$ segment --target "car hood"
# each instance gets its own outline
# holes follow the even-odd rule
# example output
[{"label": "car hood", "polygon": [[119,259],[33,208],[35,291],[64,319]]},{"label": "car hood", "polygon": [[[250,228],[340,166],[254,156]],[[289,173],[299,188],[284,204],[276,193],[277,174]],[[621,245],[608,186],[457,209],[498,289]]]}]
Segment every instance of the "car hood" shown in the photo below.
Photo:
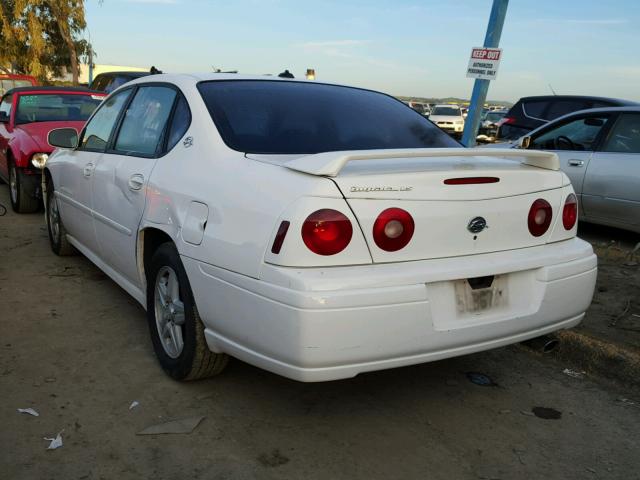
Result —
[{"label": "car hood", "polygon": [[463,117],[459,116],[441,115],[430,115],[429,118],[432,122],[445,121],[450,121],[448,122],[457,121],[464,121]]},{"label": "car hood", "polygon": [[73,128],[79,132],[83,127],[85,123],[84,121],[66,121],[62,122],[58,121],[52,122],[37,122],[17,125],[15,129],[21,131],[31,139],[37,149],[45,153],[50,153],[54,148],[47,141],[48,134],[51,130],[61,128]]}]

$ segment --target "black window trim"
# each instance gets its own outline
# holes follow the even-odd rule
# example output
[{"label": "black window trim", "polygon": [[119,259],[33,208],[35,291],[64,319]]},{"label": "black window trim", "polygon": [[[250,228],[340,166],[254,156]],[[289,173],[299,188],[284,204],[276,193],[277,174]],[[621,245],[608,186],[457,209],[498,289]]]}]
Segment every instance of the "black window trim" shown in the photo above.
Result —
[{"label": "black window trim", "polygon": [[533,136],[531,136],[531,141],[532,143],[541,136],[551,131],[564,126],[577,120],[595,117],[607,117],[607,121],[598,134],[595,139],[590,150],[584,150],[593,152],[598,151],[603,142],[605,135],[607,137],[612,125],[615,123],[617,117],[615,112],[590,112],[577,114],[565,119],[561,122],[551,121],[545,124],[543,128]]},{"label": "black window trim", "polygon": [[193,116],[192,115],[188,100],[178,88],[178,94],[175,99],[168,119],[165,128],[164,136],[162,144],[162,149],[163,155],[167,154],[175,148],[179,142],[179,141],[168,150],[168,145],[169,135],[174,118],[180,99],[183,99],[187,107],[188,119],[187,126],[183,135],[184,136],[188,131],[191,126]]}]

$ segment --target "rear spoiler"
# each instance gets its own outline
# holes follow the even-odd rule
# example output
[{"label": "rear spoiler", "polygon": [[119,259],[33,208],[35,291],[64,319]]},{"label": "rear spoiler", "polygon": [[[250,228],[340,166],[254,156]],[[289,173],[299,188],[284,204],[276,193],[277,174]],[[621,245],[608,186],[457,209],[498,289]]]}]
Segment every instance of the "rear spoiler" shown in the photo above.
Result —
[{"label": "rear spoiler", "polygon": [[555,153],[535,150],[511,149],[495,149],[483,148],[479,149],[457,148],[425,148],[423,149],[398,149],[351,151],[326,152],[300,157],[284,163],[287,168],[312,175],[333,177],[337,176],[347,163],[351,161],[392,159],[397,158],[467,157],[512,157],[522,159],[523,164],[550,170],[560,170],[560,165],[558,157]]}]

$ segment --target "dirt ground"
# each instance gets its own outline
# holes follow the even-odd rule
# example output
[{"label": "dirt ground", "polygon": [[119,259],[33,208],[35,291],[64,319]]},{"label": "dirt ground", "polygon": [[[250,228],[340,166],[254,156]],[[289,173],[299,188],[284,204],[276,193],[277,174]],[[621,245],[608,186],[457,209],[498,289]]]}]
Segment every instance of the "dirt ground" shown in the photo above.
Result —
[{"label": "dirt ground", "polygon": [[[582,224],[578,233],[593,244],[598,257],[598,280],[592,305],[578,330],[594,337],[640,351],[640,234],[594,225]],[[639,250],[634,251],[637,245]]]},{"label": "dirt ground", "polygon": [[[349,380],[316,384],[296,383],[234,360],[221,377],[183,385],[168,378],[159,368],[153,354],[143,310],[130,297],[83,257],[58,258],[50,252],[41,214],[17,216],[10,211],[0,219],[0,480],[160,479],[418,479],[637,479],[640,466],[640,390],[594,377],[575,378],[563,373],[564,365],[513,347],[418,366],[366,374]],[[637,279],[618,272],[609,279],[601,278],[598,286],[606,289],[592,310],[598,315],[620,313],[618,302],[607,311],[605,293],[616,300],[637,299]],[[159,422],[196,415],[207,417],[190,435],[136,436],[136,432]],[[468,381],[467,372],[482,372],[496,381],[496,386],[480,386]],[[560,419],[542,419],[531,412],[534,407],[547,407],[561,411]],[[46,438],[54,436],[62,431],[63,448],[48,451]],[[17,408],[35,407],[40,417],[17,413]],[[0,204],[9,205],[6,185],[1,185]],[[133,400],[140,406],[128,409]]]}]

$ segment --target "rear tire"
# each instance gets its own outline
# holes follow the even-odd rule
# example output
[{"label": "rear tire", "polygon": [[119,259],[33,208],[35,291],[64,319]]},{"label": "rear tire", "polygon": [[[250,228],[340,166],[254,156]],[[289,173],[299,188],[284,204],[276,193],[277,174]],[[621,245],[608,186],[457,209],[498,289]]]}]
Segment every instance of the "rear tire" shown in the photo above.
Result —
[{"label": "rear tire", "polygon": [[32,213],[37,211],[40,206],[40,201],[36,196],[38,181],[37,175],[30,176],[25,174],[20,170],[15,167],[15,165],[12,161],[9,166],[9,182],[11,203],[13,210],[17,213]]},{"label": "rear tire", "polygon": [[175,246],[171,243],[164,243],[156,251],[151,259],[147,273],[147,318],[154,351],[164,371],[172,378],[183,381],[195,380],[214,376],[222,372],[228,362],[228,356],[224,354],[217,354],[209,350],[204,333],[204,326],[199,316],[187,276]]},{"label": "rear tire", "polygon": [[67,232],[63,224],[58,206],[58,201],[55,195],[53,182],[50,178],[47,182],[47,196],[46,194],[47,207],[45,210],[45,215],[50,245],[53,252],[59,256],[70,256],[77,253],[76,249],[69,242],[67,238]]}]

